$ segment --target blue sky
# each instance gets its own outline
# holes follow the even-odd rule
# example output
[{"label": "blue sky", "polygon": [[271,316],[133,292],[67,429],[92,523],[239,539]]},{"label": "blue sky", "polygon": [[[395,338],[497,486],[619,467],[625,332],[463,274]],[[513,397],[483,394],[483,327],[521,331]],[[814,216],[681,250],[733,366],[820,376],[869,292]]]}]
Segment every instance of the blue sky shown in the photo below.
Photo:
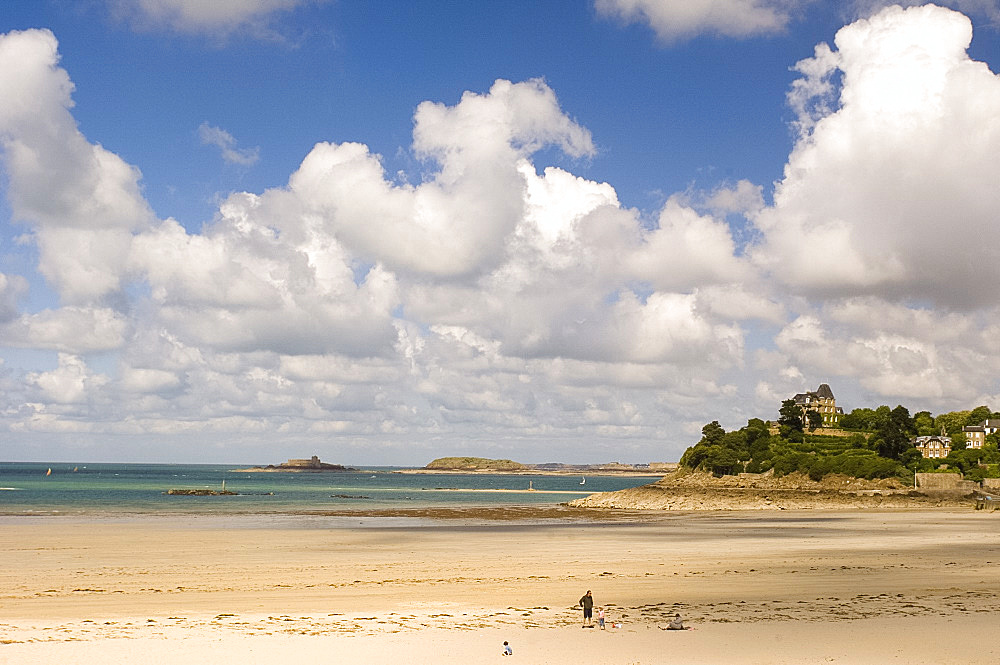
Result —
[{"label": "blue sky", "polygon": [[709,419],[737,428],[749,417],[774,417],[779,399],[828,382],[846,408],[887,403],[940,412],[998,402],[995,295],[998,273],[984,244],[997,219],[1000,10],[996,2],[955,1],[944,7],[778,0],[604,0],[569,3],[364,3],[293,0],[239,0],[220,7],[182,0],[10,2],[0,14],[0,158],[5,176],[0,201],[0,459],[264,461],[307,454],[350,463],[423,463],[444,454],[476,454],[530,461],[675,460]]}]

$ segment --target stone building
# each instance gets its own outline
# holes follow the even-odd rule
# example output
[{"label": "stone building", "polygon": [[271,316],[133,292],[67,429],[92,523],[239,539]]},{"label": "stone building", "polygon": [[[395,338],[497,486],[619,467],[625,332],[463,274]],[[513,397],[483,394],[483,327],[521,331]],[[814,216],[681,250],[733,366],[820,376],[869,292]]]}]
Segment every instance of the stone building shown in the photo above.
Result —
[{"label": "stone building", "polygon": [[982,449],[985,443],[986,436],[1000,430],[1000,419],[987,419],[976,425],[963,427],[963,431],[966,436],[966,445],[967,449]]},{"label": "stone building", "polygon": [[802,410],[802,416],[804,425],[808,426],[807,412],[812,411],[818,412],[822,418],[822,426],[826,428],[838,427],[840,417],[843,413],[843,409],[836,406],[836,399],[828,384],[822,383],[816,391],[796,394],[794,398],[795,402]]},{"label": "stone building", "polygon": [[911,439],[911,443],[919,450],[924,458],[942,458],[947,456],[951,451],[951,438],[943,434],[939,435],[921,436]]}]

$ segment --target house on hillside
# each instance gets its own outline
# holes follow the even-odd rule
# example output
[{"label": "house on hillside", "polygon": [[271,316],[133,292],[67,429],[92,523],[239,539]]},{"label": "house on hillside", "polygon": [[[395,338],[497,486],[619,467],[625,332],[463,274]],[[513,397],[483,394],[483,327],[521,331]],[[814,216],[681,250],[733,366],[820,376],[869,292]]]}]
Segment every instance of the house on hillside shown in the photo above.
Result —
[{"label": "house on hillside", "polygon": [[967,449],[982,449],[985,443],[986,436],[1000,430],[1000,419],[987,419],[976,425],[963,427],[963,431],[966,436],[966,443]]},{"label": "house on hillside", "polygon": [[802,410],[803,423],[808,424],[807,415],[808,411],[815,411],[819,413],[823,420],[822,426],[826,428],[838,427],[840,417],[843,413],[843,409],[836,406],[836,399],[828,384],[822,383],[816,391],[796,394],[793,399]]},{"label": "house on hillside", "polygon": [[911,443],[919,450],[924,458],[941,458],[946,457],[951,451],[951,438],[943,434],[939,435],[919,436],[911,439]]}]

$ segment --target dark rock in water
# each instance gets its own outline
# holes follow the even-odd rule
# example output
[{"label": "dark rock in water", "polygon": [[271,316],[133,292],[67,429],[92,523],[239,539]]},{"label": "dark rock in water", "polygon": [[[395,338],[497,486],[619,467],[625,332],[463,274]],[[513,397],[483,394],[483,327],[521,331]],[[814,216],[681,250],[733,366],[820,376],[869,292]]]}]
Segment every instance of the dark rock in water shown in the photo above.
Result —
[{"label": "dark rock in water", "polygon": [[333,494],[330,498],[354,499],[371,499],[371,496],[359,495],[337,494]]},{"label": "dark rock in water", "polygon": [[225,496],[236,495],[239,493],[225,490],[220,491],[208,489],[171,489],[163,494],[172,495],[207,496]]}]

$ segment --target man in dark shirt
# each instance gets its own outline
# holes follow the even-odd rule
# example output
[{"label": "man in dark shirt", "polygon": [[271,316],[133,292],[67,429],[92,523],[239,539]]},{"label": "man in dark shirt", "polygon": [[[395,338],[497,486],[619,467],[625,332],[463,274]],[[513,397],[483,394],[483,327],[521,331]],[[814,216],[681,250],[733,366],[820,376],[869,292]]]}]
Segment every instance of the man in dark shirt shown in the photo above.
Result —
[{"label": "man in dark shirt", "polygon": [[594,601],[590,590],[588,590],[584,596],[580,599],[579,603],[583,608],[584,627],[592,627],[592,614]]}]

